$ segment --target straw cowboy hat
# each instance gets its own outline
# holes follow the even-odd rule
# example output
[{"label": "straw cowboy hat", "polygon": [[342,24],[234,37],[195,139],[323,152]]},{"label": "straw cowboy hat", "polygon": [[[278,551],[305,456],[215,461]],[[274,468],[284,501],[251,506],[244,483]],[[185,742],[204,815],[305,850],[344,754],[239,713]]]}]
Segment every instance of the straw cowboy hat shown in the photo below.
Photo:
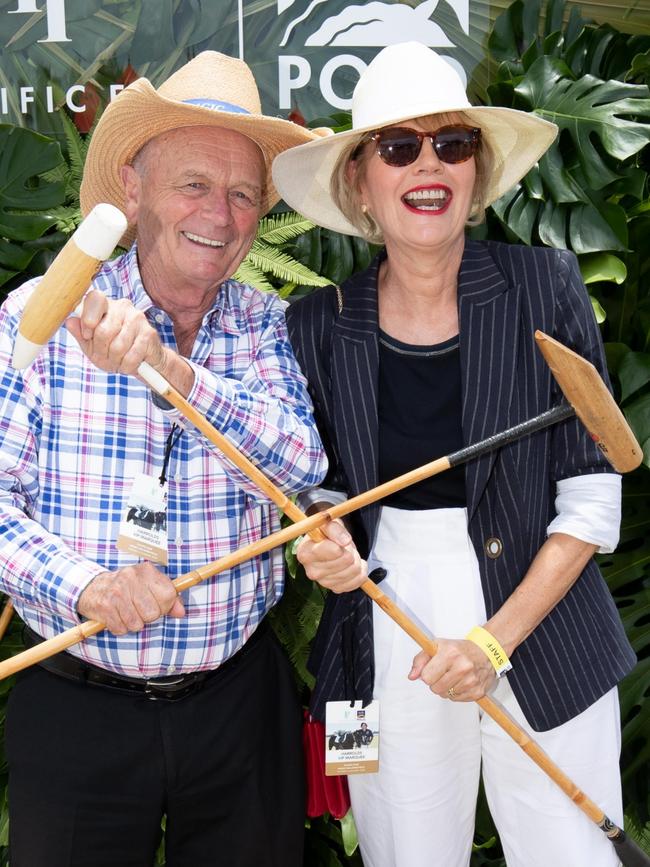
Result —
[{"label": "straw cowboy hat", "polygon": [[[84,217],[97,203],[106,202],[124,210],[124,189],[120,173],[122,166],[131,163],[138,152],[147,142],[163,132],[186,126],[213,126],[234,130],[245,135],[258,144],[265,160],[267,172],[265,195],[262,204],[262,213],[267,213],[279,199],[271,178],[271,165],[274,157],[287,148],[313,140],[326,132],[308,130],[289,121],[263,115],[257,86],[249,67],[242,61],[214,51],[204,51],[174,73],[156,90],[146,78],[140,78],[125,88],[105,110],[92,136],[87,155],[80,192],[81,208]],[[131,226],[120,241],[123,246],[129,246],[135,237],[135,227]]]},{"label": "straw cowboy hat", "polygon": [[352,225],[333,202],[330,191],[330,180],[337,161],[343,150],[362,134],[411,119],[439,113],[462,112],[481,130],[493,153],[494,161],[485,192],[485,206],[497,199],[524,176],[551,144],[557,135],[556,125],[526,112],[500,107],[470,106],[459,74],[435,52],[417,41],[390,45],[380,51],[362,74],[353,94],[351,130],[296,147],[279,155],[272,166],[274,183],[284,200],[299,213],[325,227],[351,235],[361,235],[359,229]]}]

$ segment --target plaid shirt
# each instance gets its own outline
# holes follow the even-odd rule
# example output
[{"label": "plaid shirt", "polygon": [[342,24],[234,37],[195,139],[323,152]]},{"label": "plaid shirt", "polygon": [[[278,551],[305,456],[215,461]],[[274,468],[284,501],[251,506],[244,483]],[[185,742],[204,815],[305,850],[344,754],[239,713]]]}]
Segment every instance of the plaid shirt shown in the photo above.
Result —
[{"label": "plaid shirt", "polygon": [[[48,638],[80,622],[76,608],[81,592],[98,573],[132,564],[138,559],[115,548],[120,522],[136,473],[160,476],[167,437],[178,412],[161,410],[146,387],[135,378],[102,372],[90,363],[63,326],[26,371],[15,372],[9,362],[21,313],[34,280],[12,293],[0,311],[0,587],[13,598],[18,613],[38,633]],[[204,317],[190,358],[196,379],[188,400],[288,495],[319,483],[327,466],[311,414],[311,401],[286,336],[282,301],[229,279],[220,286],[213,308]],[[182,595],[187,614],[181,619],[163,617],[137,633],[117,637],[105,631],[73,647],[70,652],[94,664],[124,675],[149,677],[213,668],[237,651],[283,593],[283,558],[279,549],[198,584]],[[168,567],[157,567],[174,578],[271,533],[280,527],[277,509],[188,424],[173,447],[168,468]],[[124,256],[104,265],[92,284],[110,298],[127,298],[146,315],[165,345],[175,348],[172,322],[165,312],[155,307],[142,286],[135,248]]]}]

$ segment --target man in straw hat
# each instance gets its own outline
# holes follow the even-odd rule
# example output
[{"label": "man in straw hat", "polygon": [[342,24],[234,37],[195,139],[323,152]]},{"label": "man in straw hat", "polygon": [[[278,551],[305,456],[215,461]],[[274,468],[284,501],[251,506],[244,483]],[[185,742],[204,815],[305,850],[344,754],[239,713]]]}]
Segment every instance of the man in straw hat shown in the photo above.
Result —
[{"label": "man in straw hat", "polygon": [[[11,808],[11,859],[13,867],[152,865],[166,816],[166,864],[296,867],[302,863],[303,796],[299,709],[288,664],[263,619],[282,594],[283,565],[280,551],[248,562],[178,596],[170,580],[276,530],[279,516],[258,489],[157,399],[134,375],[142,361],[150,363],[288,494],[315,485],[323,475],[325,463],[304,382],[287,341],[282,302],[230,278],[251,246],[259,218],[279,200],[269,174],[272,158],[287,147],[311,140],[314,134],[287,121],[262,115],[256,85],[246,63],[209,51],[187,63],[156,90],[145,78],[127,87],[104,112],[89,149],[81,191],[83,213],[104,201],[120,207],[129,219],[126,254],[102,267],[78,317],[59,330],[36,362],[21,374],[10,368],[11,347],[29,287],[14,292],[1,313],[0,448],[1,585],[26,623],[28,644],[52,636],[88,617],[107,624],[107,630],[21,675],[12,693],[7,729]],[[153,534],[152,553],[143,561],[135,527]]]},{"label": "man in straw hat", "polygon": [[[470,857],[480,773],[509,867],[615,867],[619,858],[606,838],[475,703],[489,691],[544,749],[619,825],[623,823],[619,772],[620,726],[616,686],[636,661],[613,600],[591,555],[616,547],[620,515],[620,481],[580,423],[574,419],[408,488],[350,516],[350,534],[336,521],[327,526],[328,541],[304,540],[296,551],[310,578],[331,589],[310,661],[316,680],[311,711],[321,719],[327,700],[379,700],[380,768],[378,774],[350,776],[351,799],[365,867],[467,867]],[[506,108],[470,105],[458,73],[430,48],[412,41],[384,48],[363,72],[353,95],[352,129],[284,152],[276,158],[273,177],[284,200],[302,214],[335,230],[360,235],[385,246],[369,267],[340,286],[320,289],[291,305],[287,314],[289,333],[309,382],[330,464],[325,490],[302,495],[325,502],[358,493],[550,409],[561,397],[532,336],[537,327],[587,358],[607,377],[601,338],[575,257],[569,252],[465,239],[465,226],[480,221],[484,208],[522,178],[555,139],[556,126],[532,114]],[[358,589],[368,573],[386,576],[381,587],[437,639],[437,655],[415,654],[414,642]]]}]

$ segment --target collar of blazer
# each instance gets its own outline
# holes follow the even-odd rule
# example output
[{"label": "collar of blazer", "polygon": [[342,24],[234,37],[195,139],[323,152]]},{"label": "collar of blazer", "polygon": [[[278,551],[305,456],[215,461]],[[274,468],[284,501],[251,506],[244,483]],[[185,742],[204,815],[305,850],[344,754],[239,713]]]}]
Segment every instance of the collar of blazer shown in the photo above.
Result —
[{"label": "collar of blazer", "polygon": [[[363,341],[376,337],[378,330],[377,285],[379,268],[387,253],[383,249],[374,259],[366,270],[354,275],[345,282],[342,289],[343,306],[335,326],[337,335],[346,340]],[[486,245],[475,241],[467,241],[459,274],[458,288],[459,304],[461,310],[467,305],[483,305],[491,302],[508,291],[510,285],[495,261]]]},{"label": "collar of blazer", "polygon": [[[496,433],[519,419],[511,420],[509,414],[517,367],[512,361],[512,353],[518,344],[520,292],[509,291],[516,282],[506,277],[493,256],[489,244],[467,241],[459,278],[459,299],[461,342],[461,370],[463,386],[463,433],[465,445]],[[383,250],[365,271],[352,277],[343,286],[343,308],[334,325],[332,352],[332,385],[336,425],[346,434],[341,439],[341,456],[355,494],[377,484],[377,392],[379,361],[378,340],[377,279],[379,266],[385,255]],[[489,453],[468,468],[468,508],[471,517],[489,478],[496,456]],[[360,425],[352,421],[362,409],[366,424]],[[371,522],[379,510],[373,507]]]}]

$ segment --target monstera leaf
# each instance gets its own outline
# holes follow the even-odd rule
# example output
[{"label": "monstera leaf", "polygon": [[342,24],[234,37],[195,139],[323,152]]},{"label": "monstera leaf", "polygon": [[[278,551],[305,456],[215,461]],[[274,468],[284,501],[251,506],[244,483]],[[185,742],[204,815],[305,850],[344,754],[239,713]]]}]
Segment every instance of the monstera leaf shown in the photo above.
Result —
[{"label": "monstera leaf", "polygon": [[[539,57],[514,89],[537,115],[555,123],[570,135],[588,186],[599,190],[622,176],[610,168],[596,144],[596,139],[605,152],[616,159],[623,161],[639,152],[650,140],[650,94],[646,85],[638,85],[615,81],[603,81],[592,75],[585,75],[575,81],[569,67],[561,60],[550,57]],[[645,118],[645,123],[627,118]]]},{"label": "monstera leaf", "polygon": [[64,198],[64,185],[62,181],[49,182],[43,179],[42,175],[60,166],[63,160],[59,144],[31,131],[9,125],[0,125],[0,285],[27,267],[35,251],[21,243],[31,241],[41,237],[54,222],[48,211],[60,205]]},{"label": "monstera leaf", "polygon": [[623,196],[641,198],[644,194],[645,173],[632,164],[633,159],[650,141],[650,96],[647,86],[602,80],[588,73],[577,80],[565,61],[555,57],[540,56],[523,72],[503,64],[498,86],[491,90],[491,96],[529,110],[557,124],[560,130],[558,138],[527,177],[493,205],[494,212],[517,238],[527,244],[536,243],[571,249],[579,255],[628,249],[628,223],[626,211],[620,202]]}]

